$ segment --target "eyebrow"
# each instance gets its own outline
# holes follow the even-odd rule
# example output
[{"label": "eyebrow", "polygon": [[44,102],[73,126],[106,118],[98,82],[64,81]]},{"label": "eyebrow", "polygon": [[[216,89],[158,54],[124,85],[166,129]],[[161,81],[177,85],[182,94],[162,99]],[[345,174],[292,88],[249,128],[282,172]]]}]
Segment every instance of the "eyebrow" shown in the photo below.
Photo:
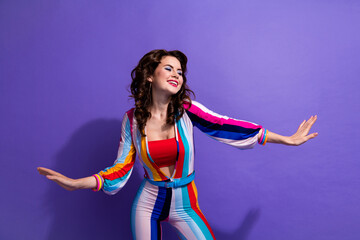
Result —
[{"label": "eyebrow", "polygon": [[[174,69],[174,67],[170,64],[165,64],[165,66],[169,66]],[[180,70],[183,71],[181,70],[183,69],[179,68],[176,70]]]}]

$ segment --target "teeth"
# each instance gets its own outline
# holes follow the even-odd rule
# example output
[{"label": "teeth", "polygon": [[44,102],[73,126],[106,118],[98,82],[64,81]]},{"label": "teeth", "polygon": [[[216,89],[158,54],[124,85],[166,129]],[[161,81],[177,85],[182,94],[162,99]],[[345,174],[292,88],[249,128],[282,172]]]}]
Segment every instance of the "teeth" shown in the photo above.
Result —
[{"label": "teeth", "polygon": [[176,85],[177,86],[179,84],[175,81],[169,81],[169,83],[172,83]]}]

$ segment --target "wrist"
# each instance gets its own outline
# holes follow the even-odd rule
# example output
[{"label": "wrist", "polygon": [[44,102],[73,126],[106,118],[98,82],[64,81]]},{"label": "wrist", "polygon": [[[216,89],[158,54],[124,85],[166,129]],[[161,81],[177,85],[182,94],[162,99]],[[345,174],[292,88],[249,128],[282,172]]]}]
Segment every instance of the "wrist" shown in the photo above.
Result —
[{"label": "wrist", "polygon": [[73,191],[74,190],[82,189],[82,184],[81,179],[74,179],[72,180],[73,184],[72,183],[73,187]]},{"label": "wrist", "polygon": [[95,174],[91,176],[94,177],[96,181],[96,187],[92,188],[93,189],[91,190],[96,192],[101,190],[103,186],[103,181],[104,183],[103,179],[100,174]]},{"label": "wrist", "polygon": [[262,145],[265,145],[267,141],[268,136],[267,135],[267,131],[268,133],[267,129],[262,128],[259,132],[258,137],[258,143]]}]

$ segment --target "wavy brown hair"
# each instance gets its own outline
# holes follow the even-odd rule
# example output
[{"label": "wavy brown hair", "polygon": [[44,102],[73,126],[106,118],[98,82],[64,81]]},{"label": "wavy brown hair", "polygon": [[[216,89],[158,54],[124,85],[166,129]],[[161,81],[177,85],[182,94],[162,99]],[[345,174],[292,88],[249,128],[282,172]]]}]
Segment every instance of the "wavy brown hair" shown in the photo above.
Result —
[{"label": "wavy brown hair", "polygon": [[175,119],[179,120],[183,115],[185,111],[183,104],[185,100],[189,101],[191,105],[190,93],[195,97],[194,92],[187,87],[186,70],[187,58],[185,54],[178,50],[168,51],[161,49],[157,50],[153,50],[143,56],[136,67],[132,70],[131,74],[132,82],[130,86],[131,93],[130,97],[134,98],[135,102],[135,117],[141,134],[145,137],[144,129],[147,121],[151,116],[150,110],[148,110],[152,103],[152,95],[151,84],[147,79],[153,75],[162,58],[168,56],[172,56],[178,59],[180,63],[183,75],[183,83],[180,90],[172,96],[167,109],[167,115],[166,124],[175,124]]}]

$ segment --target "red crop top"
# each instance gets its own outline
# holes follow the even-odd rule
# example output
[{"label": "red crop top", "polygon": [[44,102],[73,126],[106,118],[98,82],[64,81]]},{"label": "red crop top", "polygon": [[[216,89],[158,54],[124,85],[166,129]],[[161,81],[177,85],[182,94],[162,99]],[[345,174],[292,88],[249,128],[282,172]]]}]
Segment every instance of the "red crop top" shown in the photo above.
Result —
[{"label": "red crop top", "polygon": [[159,168],[173,165],[176,163],[177,153],[177,143],[175,137],[170,139],[152,141],[148,141],[148,146],[149,152],[153,161],[154,161]]}]

